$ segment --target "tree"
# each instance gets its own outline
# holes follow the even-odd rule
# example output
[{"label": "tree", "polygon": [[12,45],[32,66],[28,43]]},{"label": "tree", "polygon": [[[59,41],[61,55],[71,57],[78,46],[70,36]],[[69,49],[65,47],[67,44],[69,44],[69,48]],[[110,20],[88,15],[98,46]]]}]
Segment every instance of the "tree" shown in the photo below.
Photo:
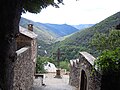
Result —
[{"label": "tree", "polygon": [[99,55],[98,53],[99,56],[102,52],[102,51],[107,50],[114,50],[118,47],[120,47],[120,30],[112,30],[107,34],[101,33],[97,33],[95,34],[90,42],[90,46],[93,50],[98,51]]},{"label": "tree", "polygon": [[[41,11],[42,9],[47,7],[47,6],[51,5],[55,7],[59,7],[57,3],[54,2],[54,0],[0,0],[0,10],[1,8],[0,17],[0,23],[1,21],[0,30],[0,67],[0,89],[5,90],[12,90],[13,88],[13,79],[14,75],[13,71],[14,61],[15,61],[17,56],[16,53],[16,42],[15,38],[19,35],[19,23],[21,16],[22,12],[24,12],[28,11],[33,13],[37,13]],[[58,0],[58,3],[62,3],[62,0]]]},{"label": "tree", "polygon": [[120,88],[120,84],[119,86],[120,80],[119,76],[120,78],[120,30],[112,30],[107,34],[98,34],[100,33],[95,34],[94,38],[92,39],[92,43],[91,43],[94,49],[96,48],[100,54],[100,56],[96,59],[95,64],[95,65],[102,73],[101,86],[101,90],[112,90],[114,88],[115,90],[119,90]]},{"label": "tree", "polygon": [[43,56],[38,56],[37,60],[36,69],[36,73],[45,73],[44,66],[44,64],[49,63],[47,62],[54,63],[56,62],[52,59],[54,58],[47,57],[45,56],[41,57]]},{"label": "tree", "polygon": [[66,69],[68,72],[70,70],[69,65],[69,61],[61,61],[60,64],[60,68],[62,69]]},{"label": "tree", "polygon": [[120,88],[120,84],[119,86],[120,82],[120,77],[119,79],[120,75],[120,48],[118,47],[114,50],[104,50],[101,55],[100,55],[96,61],[96,65],[102,73],[101,86],[101,90],[113,90],[113,87],[115,90],[119,90]]}]

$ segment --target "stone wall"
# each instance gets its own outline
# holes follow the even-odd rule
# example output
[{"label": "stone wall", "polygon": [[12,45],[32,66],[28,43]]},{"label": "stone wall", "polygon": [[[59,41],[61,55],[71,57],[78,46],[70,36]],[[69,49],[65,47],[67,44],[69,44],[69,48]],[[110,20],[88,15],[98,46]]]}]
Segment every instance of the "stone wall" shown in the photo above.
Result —
[{"label": "stone wall", "polygon": [[27,46],[31,46],[31,41],[32,39],[24,35],[20,34],[19,37],[16,38],[17,46],[17,50],[21,49],[23,47]]},{"label": "stone wall", "polygon": [[37,54],[37,42],[36,41],[38,40],[34,39],[32,40],[31,41],[31,59],[33,60],[34,66],[34,75],[36,72],[36,66]]},{"label": "stone wall", "polygon": [[[70,73],[70,77],[69,84],[76,87],[78,90],[83,90],[81,86],[82,78],[81,79],[82,75],[82,71],[84,71],[86,76],[86,85],[84,82],[84,84],[86,88],[85,90],[100,90],[101,82],[101,76],[100,74],[96,69],[93,69],[93,66],[95,58],[93,56],[86,52],[80,52],[80,56],[79,59],[74,60],[70,60],[70,67],[71,65],[70,69],[71,67]],[[94,70],[94,72],[92,71]]]},{"label": "stone wall", "polygon": [[70,65],[71,63],[70,68],[70,72],[69,77],[70,75],[69,80],[70,78],[69,83],[69,84],[76,87],[77,88],[79,88],[79,82],[80,84],[79,80],[80,72],[79,65],[79,61],[78,60],[80,59],[75,59],[77,60],[70,60]]},{"label": "stone wall", "polygon": [[16,51],[17,55],[17,61],[16,59],[14,66],[15,64],[14,71],[14,84],[13,85],[14,89],[12,90],[30,90],[33,84],[34,70],[33,60],[31,58],[31,48],[29,47],[24,47],[20,49],[21,50]]},{"label": "stone wall", "polygon": [[[31,47],[31,58],[33,60],[34,63],[34,69],[36,68],[36,60],[38,59],[36,58],[37,57],[37,42],[36,41],[38,40],[36,38],[31,38],[24,35],[23,34],[20,34],[20,36],[16,39],[16,42],[17,42],[17,49],[19,50],[19,49],[21,49],[22,47],[30,46]],[[34,71],[35,71],[35,70]]]}]

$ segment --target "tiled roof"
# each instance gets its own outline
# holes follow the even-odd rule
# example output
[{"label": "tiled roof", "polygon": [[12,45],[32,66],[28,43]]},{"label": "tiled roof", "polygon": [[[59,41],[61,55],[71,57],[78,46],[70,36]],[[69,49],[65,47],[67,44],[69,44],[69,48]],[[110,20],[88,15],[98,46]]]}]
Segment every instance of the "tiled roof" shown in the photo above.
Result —
[{"label": "tiled roof", "polygon": [[37,35],[32,31],[26,29],[20,26],[19,27],[19,32],[24,35],[28,37],[33,39],[37,38]]}]

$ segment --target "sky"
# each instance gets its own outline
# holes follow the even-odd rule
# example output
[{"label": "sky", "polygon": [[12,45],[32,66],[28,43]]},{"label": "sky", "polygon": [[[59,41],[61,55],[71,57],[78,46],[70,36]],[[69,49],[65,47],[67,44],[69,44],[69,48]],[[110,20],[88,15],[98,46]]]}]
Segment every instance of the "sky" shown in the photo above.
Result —
[{"label": "sky", "polygon": [[32,20],[36,22],[46,23],[61,24],[77,25],[82,24],[95,24],[114,14],[120,11],[120,0],[76,0],[78,1],[74,0],[63,0],[65,5],[59,4],[60,8],[56,8],[51,6],[46,7],[48,8],[42,9],[42,11],[41,12],[37,14],[33,14],[28,12],[26,14],[22,14],[22,17]]}]

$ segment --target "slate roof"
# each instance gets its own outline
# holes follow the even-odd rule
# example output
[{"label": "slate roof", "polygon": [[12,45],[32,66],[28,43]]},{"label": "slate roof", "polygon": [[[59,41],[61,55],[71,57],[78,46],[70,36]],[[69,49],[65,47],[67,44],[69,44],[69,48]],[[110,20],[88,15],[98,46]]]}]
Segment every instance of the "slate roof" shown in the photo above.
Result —
[{"label": "slate roof", "polygon": [[38,38],[37,37],[37,33],[36,35],[33,31],[27,30],[27,29],[20,26],[19,27],[19,32],[24,35],[32,39]]},{"label": "slate roof", "polygon": [[80,54],[84,56],[88,62],[92,65],[94,65],[95,58],[90,54],[86,52],[80,52]]}]

